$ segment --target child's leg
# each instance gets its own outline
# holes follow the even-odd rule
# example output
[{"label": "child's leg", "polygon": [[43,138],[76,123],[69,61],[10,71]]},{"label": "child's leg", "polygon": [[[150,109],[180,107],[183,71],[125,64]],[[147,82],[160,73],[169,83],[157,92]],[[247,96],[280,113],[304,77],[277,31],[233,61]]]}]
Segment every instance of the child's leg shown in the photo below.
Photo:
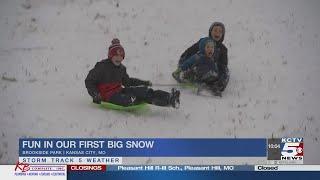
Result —
[{"label": "child's leg", "polygon": [[225,78],[221,78],[220,87],[221,87],[221,91],[225,91],[224,90],[226,87],[229,81],[229,76],[230,78],[229,73],[228,73],[223,77]]},{"label": "child's leg", "polygon": [[184,72],[184,79],[188,82],[192,82],[196,81],[196,73],[194,69],[191,69]]},{"label": "child's leg", "polygon": [[117,105],[123,106],[127,107],[125,106],[130,106],[136,104],[137,104],[137,99],[134,97],[127,94],[125,94],[121,92],[117,93],[110,97],[111,98],[107,101],[109,102]]},{"label": "child's leg", "polygon": [[152,97],[152,93],[148,91],[152,91],[149,88],[145,87],[127,87],[129,88],[124,88],[122,92],[123,93],[128,95],[129,96],[134,97],[138,100],[136,101],[151,103]]},{"label": "child's leg", "polygon": [[126,88],[122,91],[125,93],[132,96],[136,97],[137,99],[138,100],[146,102],[150,104],[152,104],[160,106],[165,106],[169,105],[169,103],[170,93],[164,91],[158,90],[154,90],[150,88],[144,87],[129,87],[131,88]]},{"label": "child's leg", "polygon": [[226,87],[229,81],[229,74],[226,75],[226,76],[222,78],[220,77],[218,80],[209,82],[208,81],[207,85],[212,88],[218,90],[222,92]]},{"label": "child's leg", "polygon": [[152,104],[159,106],[171,106],[175,108],[179,108],[180,104],[180,91],[177,90],[173,88],[171,92],[172,93],[165,92],[167,91],[157,90],[152,90]]},{"label": "child's leg", "polygon": [[144,87],[132,87],[130,88],[125,88],[123,92],[132,96],[136,97],[138,101],[142,101],[145,102],[159,106],[173,106],[173,98],[180,98],[178,97],[173,97],[172,94],[169,93],[165,91],[159,90],[154,90],[150,88]]},{"label": "child's leg", "polygon": [[152,95],[152,104],[159,106],[167,106],[171,105],[170,102],[170,93],[160,90],[153,90]]},{"label": "child's leg", "polygon": [[198,79],[200,80],[200,81],[205,83],[210,82],[216,81],[218,79],[218,75],[217,72],[216,72],[212,70],[210,71],[208,71],[204,73],[205,72],[199,73]]}]

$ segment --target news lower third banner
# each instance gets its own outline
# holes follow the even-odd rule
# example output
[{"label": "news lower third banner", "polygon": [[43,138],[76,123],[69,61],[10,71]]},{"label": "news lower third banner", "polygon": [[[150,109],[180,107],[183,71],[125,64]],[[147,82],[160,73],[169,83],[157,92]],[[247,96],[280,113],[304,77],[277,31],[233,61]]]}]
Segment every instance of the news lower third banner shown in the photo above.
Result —
[{"label": "news lower third banner", "polygon": [[[114,139],[105,139],[85,138],[81,139],[65,138],[61,139],[55,138],[23,138],[19,140],[19,162],[26,162],[26,158],[39,157],[43,157],[27,163],[59,163],[63,164],[80,163],[79,160],[87,160],[87,157],[106,157],[101,163],[114,164],[121,164],[121,157],[266,157],[266,139],[171,139],[157,138],[153,139],[149,138],[136,138]],[[74,160],[75,156],[78,161],[74,162],[56,162],[61,157],[69,157]],[[94,162],[85,162],[88,163],[96,163]]]},{"label": "news lower third banner", "polygon": [[231,139],[223,138],[219,139],[201,138],[113,138],[32,138],[21,138],[19,141],[19,162],[23,162],[33,164],[103,164],[114,165],[123,164],[122,157],[264,157],[269,160],[303,161],[303,138],[289,138],[267,139],[262,138],[244,139]]},{"label": "news lower third banner", "polygon": [[292,179],[297,179],[320,180],[320,165],[38,165],[32,164],[28,165],[24,164],[18,164],[16,165],[0,165],[0,173],[2,179],[19,180],[41,180],[45,179],[54,180],[90,180],[94,179],[97,180],[114,179],[112,180],[137,179],[142,180],[146,179],[172,180],[176,179],[193,180],[206,179],[210,180],[215,179],[221,179],[226,180],[230,179],[234,180],[249,179],[269,180],[271,179],[275,180]]},{"label": "news lower third banner", "polygon": [[68,171],[68,180],[89,180],[93,179],[98,180],[104,180],[108,179],[117,180],[123,180],[128,179],[133,180],[137,179],[142,180],[156,179],[157,180],[174,180],[178,179],[189,180],[238,180],[259,179],[260,180],[278,180],[291,179],[300,180],[304,179],[313,180],[319,180],[320,176],[319,165],[309,166],[299,165],[293,166],[281,165],[271,166],[260,165],[250,166],[221,166],[221,168],[216,171],[215,166],[201,166],[197,167],[191,166],[166,166],[160,165],[158,166],[147,166],[143,168],[146,170],[123,170],[123,167],[119,166],[107,166],[107,170],[100,172],[72,170]]}]

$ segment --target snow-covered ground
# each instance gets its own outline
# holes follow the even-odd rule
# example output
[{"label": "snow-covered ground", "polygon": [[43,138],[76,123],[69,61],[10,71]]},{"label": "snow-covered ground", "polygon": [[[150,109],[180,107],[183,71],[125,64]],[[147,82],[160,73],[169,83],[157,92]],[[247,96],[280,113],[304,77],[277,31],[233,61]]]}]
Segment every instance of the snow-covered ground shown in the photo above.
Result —
[{"label": "snow-covered ground", "polygon": [[[17,159],[18,137],[212,137],[240,138],[249,137],[305,137],[305,164],[319,164],[320,137],[320,87],[318,78],[320,77],[320,0],[243,0],[239,1],[227,0],[160,0],[31,0],[0,0],[0,71],[1,75],[0,86],[0,164],[14,163]],[[150,112],[141,114],[121,113],[97,108],[91,102],[84,85],[84,80],[88,72],[96,62],[106,57],[108,47],[112,38],[118,37],[125,48],[126,56],[124,63],[130,75],[159,84],[175,83],[171,76],[181,53],[200,38],[207,35],[209,26],[213,21],[223,21],[226,26],[225,43],[229,50],[229,65],[231,73],[231,79],[222,99],[199,97],[186,90],[182,90],[180,110],[152,106]],[[153,87],[168,90],[171,87]]]}]

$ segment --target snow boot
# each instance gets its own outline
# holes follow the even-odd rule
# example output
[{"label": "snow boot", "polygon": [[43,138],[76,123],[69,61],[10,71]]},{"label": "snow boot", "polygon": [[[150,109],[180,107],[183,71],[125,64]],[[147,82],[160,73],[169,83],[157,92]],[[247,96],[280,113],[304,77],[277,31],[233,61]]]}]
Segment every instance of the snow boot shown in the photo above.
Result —
[{"label": "snow boot", "polygon": [[171,91],[169,102],[170,102],[171,106],[177,109],[180,107],[180,91],[175,89],[176,88],[172,88]]},{"label": "snow boot", "polygon": [[210,86],[211,93],[215,96],[223,97],[222,96],[222,91],[219,89],[222,89],[215,86]]}]

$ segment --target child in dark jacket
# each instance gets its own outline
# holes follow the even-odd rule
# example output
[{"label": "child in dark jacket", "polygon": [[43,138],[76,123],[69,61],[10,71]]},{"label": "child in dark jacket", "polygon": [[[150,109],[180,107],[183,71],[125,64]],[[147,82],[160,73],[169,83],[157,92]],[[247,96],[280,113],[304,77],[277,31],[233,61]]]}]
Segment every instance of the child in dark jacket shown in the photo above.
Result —
[{"label": "child in dark jacket", "polygon": [[186,60],[179,66],[178,70],[173,73],[173,77],[179,82],[184,82],[185,80],[200,84],[205,83],[206,85],[210,85],[215,82],[218,78],[217,65],[214,58],[214,42],[211,38],[205,37],[207,38],[202,38],[199,42],[199,52],[194,55],[190,57]]},{"label": "child in dark jacket", "polygon": [[[228,60],[228,50],[224,44],[223,43],[224,38],[225,34],[225,27],[223,23],[219,22],[215,22],[210,26],[209,31],[209,35],[207,36],[215,41],[215,52],[214,59],[216,60],[217,66],[218,76],[218,80],[214,82],[211,86],[216,89],[220,91],[223,91],[226,87],[228,83],[229,79]],[[200,39],[199,41],[187,49],[181,56],[178,65],[178,67],[190,57],[197,53],[199,51],[199,47]]]},{"label": "child in dark jacket", "polygon": [[145,81],[135,78],[129,77],[126,71],[126,67],[122,63],[125,56],[125,52],[118,39],[113,39],[110,47],[108,53],[108,58],[98,62],[92,70],[90,70],[85,80],[85,84],[89,94],[93,98],[93,102],[99,104],[103,101],[123,106],[128,106],[138,104],[144,102],[160,106],[171,106],[178,109],[180,102],[179,98],[180,92],[173,88],[171,93],[160,90],[154,90],[147,87],[152,85],[150,81]]}]

